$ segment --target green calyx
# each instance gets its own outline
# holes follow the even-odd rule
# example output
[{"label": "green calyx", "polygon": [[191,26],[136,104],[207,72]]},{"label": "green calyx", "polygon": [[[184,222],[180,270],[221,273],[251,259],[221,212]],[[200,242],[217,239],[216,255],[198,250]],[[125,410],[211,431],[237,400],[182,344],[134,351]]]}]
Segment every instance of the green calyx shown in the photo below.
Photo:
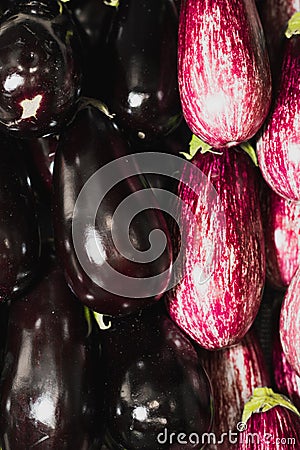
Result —
[{"label": "green calyx", "polygon": [[242,422],[245,424],[254,413],[261,413],[266,412],[274,407],[279,406],[286,408],[290,410],[299,416],[300,414],[295,406],[291,402],[288,398],[281,394],[276,393],[270,388],[265,387],[263,388],[258,388],[254,389],[253,395],[250,399],[245,405],[242,417]]},{"label": "green calyx", "polygon": [[105,2],[103,3],[109,6],[116,7],[116,9],[119,5],[119,0],[102,0]]},{"label": "green calyx", "polygon": [[87,337],[91,334],[92,330],[92,323],[91,312],[89,308],[85,306],[84,307],[84,313],[87,324],[88,329],[87,336]]},{"label": "green calyx", "polygon": [[111,321],[108,322],[108,324],[105,324],[104,319],[104,315],[93,311],[94,316],[98,324],[98,325],[101,330],[105,330],[111,328]]},{"label": "green calyx", "polygon": [[256,166],[258,167],[258,163],[257,156],[255,150],[249,142],[244,142],[239,145],[241,149],[247,153],[250,157],[255,165]]},{"label": "green calyx", "polygon": [[189,144],[189,153],[185,152],[180,152],[180,154],[184,156],[187,160],[192,160],[199,150],[201,154],[203,154],[209,151],[210,152],[218,154],[223,154],[212,150],[214,149],[213,148],[213,147],[203,141],[198,137],[195,135],[193,135]]},{"label": "green calyx", "polygon": [[288,22],[288,25],[286,30],[285,35],[287,38],[291,38],[292,36],[300,34],[300,12],[295,12]]},{"label": "green calyx", "polygon": [[91,105],[98,109],[108,117],[108,118],[113,119],[115,115],[110,113],[107,106],[102,102],[99,100],[87,97],[82,97],[80,100],[80,105],[83,107],[90,105]]}]

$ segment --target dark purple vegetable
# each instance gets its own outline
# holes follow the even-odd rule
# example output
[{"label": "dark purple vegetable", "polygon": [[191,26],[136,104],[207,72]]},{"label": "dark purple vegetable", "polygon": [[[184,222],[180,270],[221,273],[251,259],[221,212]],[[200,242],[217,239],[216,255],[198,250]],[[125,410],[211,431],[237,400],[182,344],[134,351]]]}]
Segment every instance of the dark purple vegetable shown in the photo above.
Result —
[{"label": "dark purple vegetable", "polygon": [[[130,153],[130,149],[122,134],[110,118],[87,100],[82,103],[74,120],[61,135],[54,165],[54,226],[57,251],[68,283],[80,300],[95,311],[110,315],[128,314],[159,299],[168,285],[172,258],[168,231],[161,211],[153,209],[143,210],[145,206],[143,200],[135,197],[132,204],[140,211],[130,224],[129,231],[129,248],[126,255],[121,254],[112,237],[113,230],[122,245],[124,238],[122,231],[126,230],[126,222],[113,221],[114,212],[121,202],[144,187],[146,179],[136,176],[129,177],[126,168],[126,161],[116,167],[115,161],[119,158],[124,157]],[[166,245],[159,258],[154,248],[148,263],[136,262],[135,250],[143,252],[149,249],[149,235],[153,229],[161,229],[166,237]],[[78,196],[86,182],[100,169],[110,163],[115,163],[112,169],[106,169],[106,177],[96,175],[94,188],[85,190],[81,194],[81,198],[85,201],[74,220],[73,216]],[[124,295],[129,278],[133,283],[142,278],[148,280],[134,290],[134,295]],[[105,183],[113,176],[122,181],[115,183],[110,191],[105,196]],[[108,273],[108,266],[126,277],[125,281],[115,273]],[[73,237],[74,226],[81,226],[82,233]],[[154,277],[164,272],[166,276],[158,280]],[[96,214],[96,221],[91,224],[89,218]],[[151,196],[152,206],[156,205],[155,197]],[[98,202],[94,208],[92,198]],[[84,259],[85,270],[82,263]]]},{"label": "dark purple vegetable", "polygon": [[267,388],[257,388],[252,397],[245,407],[242,422],[245,427],[244,431],[239,435],[238,440],[239,444],[235,447],[239,450],[298,450],[300,447],[300,416],[294,405],[287,399]]},{"label": "dark purple vegetable", "polygon": [[184,116],[193,133],[213,147],[229,147],[250,139],[259,130],[265,119],[269,110],[271,99],[271,82],[269,62],[262,29],[254,0],[238,0],[233,3],[226,0],[187,0],[182,2],[180,16],[178,52],[179,82],[180,93]]},{"label": "dark purple vegetable", "polygon": [[300,264],[300,204],[289,201],[280,196],[267,186],[264,186],[264,201],[262,205],[265,233],[266,255],[266,272],[269,283],[276,288],[283,289],[288,287],[296,271]]},{"label": "dark purple vegetable", "polygon": [[[182,182],[179,186],[177,196],[186,202],[195,216],[196,225],[192,227],[189,218],[182,213],[181,235],[187,236],[184,250],[186,258],[184,277],[174,288],[167,293],[167,306],[172,319],[199,344],[207,349],[217,349],[235,344],[242,339],[254,321],[260,305],[265,276],[265,260],[264,241],[258,191],[258,173],[250,158],[242,150],[237,149],[222,149],[219,155],[208,153],[204,155],[198,153],[192,162],[201,171],[195,175],[188,167],[184,176],[190,177],[190,183],[198,188],[196,194]],[[174,233],[173,240],[176,246],[179,239],[178,234]],[[217,192],[216,197],[212,197],[212,184]],[[202,172],[207,176],[209,181],[202,181]]]},{"label": "dark purple vegetable", "polygon": [[300,410],[300,378],[293,369],[288,362],[283,352],[282,346],[280,340],[278,331],[277,329],[274,336],[273,349],[273,363],[274,377],[277,390],[283,394],[290,398],[294,405]]},{"label": "dark purple vegetable", "polygon": [[181,117],[181,107],[178,89],[177,72],[177,50],[178,16],[173,0],[143,0],[139,1],[131,0],[121,0],[108,39],[108,58],[106,67],[108,74],[108,82],[105,100],[111,112],[116,114],[116,121],[132,136],[144,139],[151,139],[156,135],[163,135],[172,131],[179,124]]},{"label": "dark purple vegetable", "polygon": [[74,104],[80,92],[81,74],[80,43],[76,29],[70,17],[65,10],[63,4],[59,1],[45,0],[39,2],[27,0],[18,2],[2,16],[0,26],[0,125],[8,131],[25,137],[38,136],[56,132],[69,120],[74,108]]},{"label": "dark purple vegetable", "polygon": [[99,347],[94,340],[93,320],[87,320],[85,310],[75,298],[65,283],[63,275],[58,269],[52,269],[27,296],[11,303],[9,317],[5,363],[1,378],[0,425],[0,435],[3,450],[17,449],[26,450],[33,448],[60,450],[87,450],[101,433],[103,424],[101,416],[103,404],[101,369],[99,354]]},{"label": "dark purple vegetable", "polygon": [[6,300],[22,294],[32,281],[36,274],[39,262],[40,252],[40,235],[36,212],[36,207],[26,165],[21,150],[16,141],[8,137],[1,135],[0,166],[0,300]]},{"label": "dark purple vegetable", "polygon": [[300,332],[299,334],[300,326],[300,304],[299,300],[300,286],[300,268],[299,268],[293,278],[289,286],[284,299],[280,315],[280,338],[284,354],[287,360],[300,377]]},{"label": "dark purple vegetable", "polygon": [[227,450],[237,448],[226,438],[222,439],[222,433],[228,433],[229,429],[235,433],[243,411],[244,406],[251,396],[253,392],[254,388],[266,386],[270,384],[269,376],[260,344],[254,331],[250,330],[239,344],[219,351],[211,351],[199,350],[200,358],[203,366],[207,373],[212,385],[214,404],[214,421],[213,430],[215,434],[216,442],[210,444],[207,448],[210,450]]},{"label": "dark purple vegetable", "polygon": [[276,193],[289,200],[296,201],[300,201],[300,124],[298,119],[300,112],[299,79],[300,75],[300,36],[296,35],[285,41],[284,57],[281,69],[278,89],[275,94],[275,99],[273,109],[258,138],[257,147],[258,162],[264,178],[269,185]]},{"label": "dark purple vegetable", "polygon": [[[186,450],[204,448],[201,444],[203,434],[210,431],[212,419],[211,390],[209,381],[201,365],[195,349],[189,340],[164,312],[156,308],[146,308],[141,314],[122,319],[113,319],[111,328],[103,333],[103,356],[106,369],[105,384],[105,403],[107,419],[106,426],[106,443],[111,450],[157,450],[164,449],[177,450],[183,447],[177,439],[188,441],[184,446]],[[199,440],[197,445],[197,435]]]}]

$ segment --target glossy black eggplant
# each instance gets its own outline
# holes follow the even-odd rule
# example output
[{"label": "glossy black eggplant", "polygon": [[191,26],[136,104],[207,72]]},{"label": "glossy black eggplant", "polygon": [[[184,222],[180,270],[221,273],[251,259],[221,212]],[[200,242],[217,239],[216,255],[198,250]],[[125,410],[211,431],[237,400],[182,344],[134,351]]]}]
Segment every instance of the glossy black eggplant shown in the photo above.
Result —
[{"label": "glossy black eggplant", "polygon": [[176,450],[183,448],[187,450],[204,448],[205,434],[210,431],[212,419],[212,404],[210,383],[200,363],[196,350],[186,336],[170,319],[165,312],[158,309],[159,304],[153,307],[147,308],[141,313],[126,319],[112,319],[112,325],[110,329],[103,331],[102,339],[105,370],[105,384],[106,444],[112,450],[159,450],[163,449]]},{"label": "glossy black eggplant", "polygon": [[173,0],[143,0],[139,1],[131,0],[122,0],[115,16],[108,39],[108,51],[107,70],[108,76],[106,101],[112,112],[116,114],[116,118],[124,129],[134,136],[147,139],[159,134],[166,134],[177,126],[181,118],[181,106],[178,89],[177,72],[177,50],[178,16]]},{"label": "glossy black eggplant", "polygon": [[94,341],[93,321],[87,320],[85,310],[73,295],[66,284],[62,272],[54,267],[48,271],[35,288],[25,297],[12,302],[10,307],[6,349],[5,354],[5,363],[1,378],[0,425],[0,436],[3,450],[27,450],[33,448],[48,450],[88,450],[102,431],[102,391],[101,368],[99,344]]},{"label": "glossy black eggplant", "polygon": [[40,236],[39,227],[36,214],[36,207],[34,198],[26,165],[21,150],[15,140],[1,134],[0,139],[0,171],[0,300],[5,300],[22,293],[32,281],[36,273],[40,254]]},{"label": "glossy black eggplant", "polygon": [[[144,200],[138,198],[145,184],[145,179],[139,176],[129,176],[126,161],[118,164],[117,160],[122,157],[126,159],[130,152],[128,144],[114,122],[88,99],[82,101],[75,118],[61,135],[54,163],[53,185],[54,189],[53,216],[56,247],[68,284],[79,299],[93,310],[107,315],[121,315],[128,314],[158,300],[168,286],[172,259],[169,233],[161,211],[155,209],[156,203],[154,195],[147,189],[152,201],[153,209],[145,209]],[[165,235],[165,245],[160,255],[155,254],[155,249],[149,246],[149,234],[155,229],[160,229]],[[132,199],[129,209],[133,207],[138,213],[131,222],[124,216],[114,217],[116,208],[125,200],[130,202],[130,195]],[[140,254],[149,250],[149,262],[142,263],[137,260],[136,251]],[[125,241],[129,244],[124,253],[120,249]],[[107,192],[107,183],[114,179],[111,189]],[[166,274],[158,279],[159,274]]]},{"label": "glossy black eggplant", "polygon": [[73,112],[75,102],[79,95],[81,86],[81,43],[75,26],[62,3],[51,0],[35,1],[26,0],[17,2],[1,16],[0,31],[0,124],[5,130],[23,137],[40,136],[56,132],[69,120]]}]

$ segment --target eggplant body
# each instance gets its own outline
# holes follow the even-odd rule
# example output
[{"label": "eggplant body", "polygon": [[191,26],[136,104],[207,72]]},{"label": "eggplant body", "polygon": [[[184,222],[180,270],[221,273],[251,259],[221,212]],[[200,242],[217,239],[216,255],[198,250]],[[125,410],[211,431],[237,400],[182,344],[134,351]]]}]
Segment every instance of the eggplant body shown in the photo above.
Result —
[{"label": "eggplant body", "polygon": [[76,300],[66,284],[62,273],[57,269],[52,269],[26,297],[13,301],[10,307],[5,362],[1,378],[0,427],[1,441],[3,450],[27,450],[36,446],[44,450],[65,450],[70,449],[87,450],[102,431],[102,381],[100,375],[99,346],[93,342],[93,333],[89,334],[89,328],[82,305]]},{"label": "eggplant body", "polygon": [[[201,448],[202,435],[210,430],[212,418],[210,383],[191,342],[167,316],[164,311],[160,311],[156,308],[146,308],[141,314],[125,319],[113,319],[111,328],[103,333],[103,356],[106,369],[105,384],[106,440],[110,449],[144,450],[177,449],[182,448],[177,439],[179,431],[186,434],[186,449]],[[199,443],[192,445],[189,438],[190,433],[198,433]],[[170,433],[175,433],[177,437],[170,438]]]},{"label": "eggplant body", "polygon": [[[195,226],[188,217],[182,217],[181,235],[187,237],[184,246],[185,260],[183,274],[179,283],[167,293],[167,306],[172,319],[182,328],[199,344],[207,349],[217,349],[235,344],[242,339],[254,321],[260,305],[265,276],[265,262],[264,239],[259,201],[257,172],[249,157],[243,152],[236,149],[224,149],[221,155],[209,154],[197,154],[193,162],[200,171],[195,175],[188,167],[185,176],[190,176],[190,183],[196,187],[196,193],[186,187],[184,183],[179,184],[177,195],[187,203],[195,218]],[[180,238],[176,230],[171,238],[180,247]],[[216,196],[212,201],[210,185],[215,188]],[[200,177],[203,173],[208,177],[206,182]],[[175,247],[174,254],[178,251]]]},{"label": "eggplant body", "polygon": [[[149,248],[149,234],[154,229],[161,229],[166,237],[167,244],[160,257],[154,256],[150,263],[139,263],[121,254],[112,238],[112,226],[114,213],[117,207],[122,201],[143,188],[144,180],[137,176],[126,176],[126,161],[122,167],[114,165],[113,175],[120,179],[105,196],[105,182],[96,175],[96,181],[93,190],[86,190],[84,196],[85,202],[75,219],[73,217],[77,199],[85,183],[100,169],[120,158],[129,154],[130,150],[126,141],[114,122],[95,106],[88,103],[82,105],[73,121],[61,136],[54,164],[54,208],[53,212],[56,247],[68,283],[78,298],[93,310],[110,315],[128,314],[159,299],[168,285],[172,259],[169,233],[161,211],[153,209],[144,210],[144,203],[135,197],[134,204],[140,212],[130,225],[129,234],[131,244],[142,253]],[[130,279],[147,278],[147,283],[135,290],[135,294],[125,296],[124,279],[104,271],[103,262]],[[74,223],[82,223],[83,234],[75,237],[77,248],[72,233]],[[115,221],[116,234],[122,237],[121,231],[126,228],[126,223]],[[91,198],[95,192],[101,204],[98,209],[93,207]],[[165,272],[167,277],[157,281],[155,276]],[[96,221],[91,225],[88,218],[96,214]],[[153,204],[155,207],[155,199],[153,195]],[[80,252],[81,258],[77,258]]]},{"label": "eggplant body", "polygon": [[187,0],[182,2],[180,13],[178,53],[179,87],[184,116],[193,133],[215,148],[229,147],[250,139],[261,127],[269,111],[271,100],[271,80],[269,63],[262,28],[254,0],[238,0],[233,3],[226,0],[217,1],[211,0]]},{"label": "eggplant body", "polygon": [[300,68],[300,36],[294,36],[289,39],[285,39],[284,57],[280,73],[280,79],[277,91],[275,93],[274,105],[271,112],[258,137],[257,146],[257,153],[259,165],[264,178],[269,185],[275,192],[288,200],[295,201],[300,201],[300,126],[298,118],[300,113],[300,90],[299,86]]}]

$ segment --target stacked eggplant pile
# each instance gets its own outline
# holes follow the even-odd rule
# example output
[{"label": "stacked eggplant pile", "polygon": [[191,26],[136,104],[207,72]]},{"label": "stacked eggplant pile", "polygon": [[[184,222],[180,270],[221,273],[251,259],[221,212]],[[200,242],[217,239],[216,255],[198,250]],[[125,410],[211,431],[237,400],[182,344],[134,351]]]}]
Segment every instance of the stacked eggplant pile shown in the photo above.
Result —
[{"label": "stacked eggplant pile", "polygon": [[[294,0],[29,0],[0,0],[0,373],[0,450],[193,450],[267,450],[300,449],[300,15],[300,2]],[[122,203],[135,212],[128,227],[118,211]],[[158,230],[165,243],[158,255],[153,253],[152,242]],[[167,194],[176,216],[160,201],[163,193]],[[139,163],[152,160],[152,170],[144,171]],[[159,161],[167,161],[168,171],[161,170]],[[121,252],[117,244],[124,244],[127,251]]]}]

